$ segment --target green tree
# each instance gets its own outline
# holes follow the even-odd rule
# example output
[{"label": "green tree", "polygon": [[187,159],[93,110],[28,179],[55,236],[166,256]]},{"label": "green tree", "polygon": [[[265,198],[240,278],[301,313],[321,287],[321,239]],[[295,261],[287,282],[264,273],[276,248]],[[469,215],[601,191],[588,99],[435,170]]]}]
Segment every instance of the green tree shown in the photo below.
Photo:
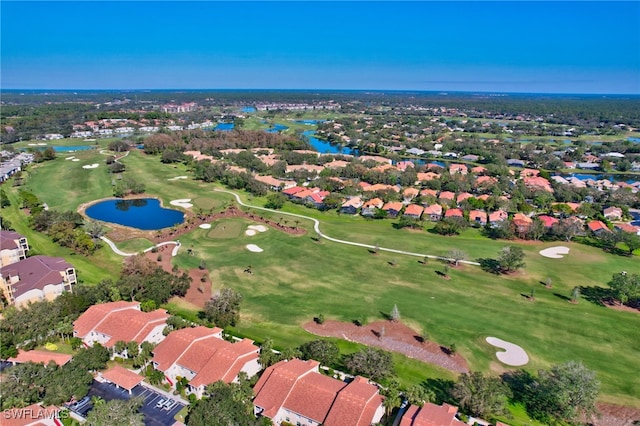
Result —
[{"label": "green tree", "polygon": [[369,377],[374,380],[378,380],[392,374],[393,370],[393,362],[391,353],[381,350],[368,347],[360,351],[352,354],[345,358],[345,365],[352,374],[360,374]]},{"label": "green tree", "polygon": [[506,404],[510,395],[510,390],[499,378],[486,376],[479,372],[462,373],[452,390],[452,395],[463,410],[474,416],[487,417],[492,414],[500,414],[504,413]]},{"label": "green tree", "polygon": [[433,390],[428,389],[421,385],[413,385],[403,392],[409,403],[416,406],[422,407],[425,402],[433,402],[436,400],[436,396]]},{"label": "green tree", "polygon": [[399,308],[398,310],[397,304],[394,304],[390,314],[390,320],[394,322],[398,322],[400,319],[401,318]]},{"label": "green tree", "polygon": [[278,362],[278,356],[273,350],[273,342],[271,338],[266,338],[262,344],[260,349],[259,362],[263,369],[265,369]]},{"label": "green tree", "polygon": [[513,246],[507,246],[502,249],[499,254],[498,261],[501,269],[505,272],[513,272],[525,267],[524,257],[524,253],[521,247]]},{"label": "green tree", "polygon": [[187,426],[218,426],[241,425],[251,426],[260,424],[260,420],[255,418],[253,414],[253,407],[251,403],[251,388],[246,385],[246,381],[242,383],[227,384],[220,381],[208,386],[206,390],[208,396],[196,402],[190,409],[186,419]]},{"label": "green tree", "polygon": [[223,328],[229,325],[235,326],[239,319],[240,304],[242,300],[242,297],[240,293],[230,288],[224,288],[212,297],[204,306],[204,314],[206,318],[217,326]]},{"label": "green tree", "polygon": [[640,248],[640,238],[637,234],[625,232],[623,236],[622,240],[626,245],[629,251],[629,255],[633,255],[633,253],[636,249]]},{"label": "green tree", "polygon": [[144,416],[137,410],[142,406],[143,400],[137,396],[128,400],[113,399],[103,404],[96,405],[88,414],[85,424],[91,426],[144,426]]},{"label": "green tree", "polygon": [[307,360],[311,359],[319,361],[324,366],[336,364],[339,354],[339,348],[335,343],[325,340],[317,340],[311,341],[304,344],[299,347],[303,359]]},{"label": "green tree", "polygon": [[399,384],[396,380],[390,380],[387,386],[383,388],[381,394],[385,397],[383,402],[387,418],[389,418],[394,408],[400,407],[402,400],[400,393]]},{"label": "green tree", "polygon": [[627,304],[628,303],[634,305],[640,302],[640,275],[636,274],[630,274],[624,271],[619,273],[614,274],[608,284],[611,290],[611,297],[623,304]]}]

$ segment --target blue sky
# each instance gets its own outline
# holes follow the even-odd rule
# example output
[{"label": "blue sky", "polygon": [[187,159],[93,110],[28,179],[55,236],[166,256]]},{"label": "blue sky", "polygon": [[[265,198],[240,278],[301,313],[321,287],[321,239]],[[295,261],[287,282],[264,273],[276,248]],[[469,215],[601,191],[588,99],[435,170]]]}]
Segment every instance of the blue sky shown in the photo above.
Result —
[{"label": "blue sky", "polygon": [[1,88],[6,89],[197,89],[201,88],[442,90],[447,91],[494,91],[499,92],[640,94],[640,2],[481,2],[268,2],[150,2],[96,2],[15,2],[1,1]]}]

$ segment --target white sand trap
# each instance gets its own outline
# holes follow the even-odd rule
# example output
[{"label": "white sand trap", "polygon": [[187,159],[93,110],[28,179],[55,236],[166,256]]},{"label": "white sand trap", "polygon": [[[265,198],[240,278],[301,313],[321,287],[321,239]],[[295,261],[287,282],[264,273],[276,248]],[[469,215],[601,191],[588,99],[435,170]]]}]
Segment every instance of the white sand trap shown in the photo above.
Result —
[{"label": "white sand trap", "polygon": [[545,257],[550,258],[556,259],[563,258],[565,254],[569,254],[570,249],[568,247],[562,246],[554,246],[556,247],[551,247],[540,251],[539,254]]},{"label": "white sand trap", "polygon": [[245,246],[249,251],[257,253],[262,252],[263,252],[263,249],[254,244],[249,244]]},{"label": "white sand trap", "polygon": [[64,159],[66,160],[71,160],[75,158],[75,156],[70,156],[66,158]]},{"label": "white sand trap", "polygon": [[519,346],[503,340],[493,337],[487,337],[486,340],[490,345],[503,349],[503,352],[496,352],[497,358],[503,363],[510,366],[521,366],[527,364],[529,360],[527,353]]},{"label": "white sand trap", "polygon": [[85,169],[93,169],[99,167],[99,164],[95,163],[94,163],[90,165],[86,165],[82,166],[84,170]]},{"label": "white sand trap", "polygon": [[265,232],[269,229],[266,226],[262,225],[251,225],[247,227],[249,228],[247,229],[252,230],[260,232]]},{"label": "white sand trap", "polygon": [[46,143],[37,143],[38,146],[45,146],[48,144]]},{"label": "white sand trap", "polygon": [[167,180],[172,181],[182,179],[186,179],[189,177],[187,176],[175,176],[177,177],[170,178]]},{"label": "white sand trap", "polygon": [[256,235],[257,231],[252,229],[249,229],[245,231],[245,234],[248,236],[252,236]]},{"label": "white sand trap", "polygon": [[81,160],[77,158],[74,158],[70,161],[77,162]]},{"label": "white sand trap", "polygon": [[213,226],[210,224],[204,223],[199,225],[199,228],[204,229],[209,229]]},{"label": "white sand trap", "polygon": [[191,199],[177,199],[175,200],[170,201],[170,204],[174,206],[186,208],[190,208],[194,206],[191,202]]}]

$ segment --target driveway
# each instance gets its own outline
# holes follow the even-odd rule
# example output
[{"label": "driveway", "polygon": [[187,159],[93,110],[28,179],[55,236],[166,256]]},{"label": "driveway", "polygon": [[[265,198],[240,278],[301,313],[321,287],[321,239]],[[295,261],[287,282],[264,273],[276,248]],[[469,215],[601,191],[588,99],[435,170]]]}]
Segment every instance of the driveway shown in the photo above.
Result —
[{"label": "driveway", "polygon": [[[167,397],[159,393],[140,385],[133,388],[131,396],[126,390],[121,389],[110,383],[102,383],[94,380],[89,391],[89,396],[98,396],[102,398],[106,401],[117,399],[126,400],[137,396],[143,398],[143,403],[139,410],[145,417],[145,425],[160,426],[172,426],[175,422],[174,417],[185,405],[175,400],[175,404],[170,408],[158,408],[157,405],[160,400],[166,401]],[[85,417],[89,411],[93,408],[91,403],[89,403],[76,412]]]}]

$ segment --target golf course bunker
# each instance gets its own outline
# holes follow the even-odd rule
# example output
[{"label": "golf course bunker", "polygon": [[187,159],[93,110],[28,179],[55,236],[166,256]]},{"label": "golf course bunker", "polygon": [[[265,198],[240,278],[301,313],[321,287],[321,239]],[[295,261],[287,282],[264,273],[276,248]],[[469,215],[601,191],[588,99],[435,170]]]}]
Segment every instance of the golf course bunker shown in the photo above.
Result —
[{"label": "golf course bunker", "polygon": [[519,346],[503,340],[493,337],[487,337],[486,340],[490,345],[503,349],[503,352],[496,352],[497,358],[503,363],[510,366],[521,366],[527,364],[529,360],[527,353]]},{"label": "golf course bunker", "polygon": [[247,229],[252,230],[259,232],[265,232],[269,229],[266,226],[262,225],[251,225],[247,227],[249,228]]},{"label": "golf course bunker", "polygon": [[171,205],[184,208],[189,208],[193,207],[193,204],[191,203],[191,199],[176,199],[176,200],[169,201]]},{"label": "golf course bunker", "polygon": [[245,234],[248,236],[252,236],[256,235],[257,231],[256,231],[252,229],[249,229],[245,231]]},{"label": "golf course bunker", "polygon": [[85,165],[81,167],[84,169],[93,169],[98,167],[100,165],[96,163],[94,163],[90,165]]},{"label": "golf course bunker", "polygon": [[259,252],[263,252],[263,249],[254,244],[249,244],[245,246],[250,252],[259,253]]},{"label": "golf course bunker", "polygon": [[183,176],[178,176],[171,178],[167,179],[170,181],[173,181],[181,179],[186,179],[189,177],[187,176],[181,175]]},{"label": "golf course bunker", "polygon": [[211,224],[204,223],[199,225],[199,228],[204,229],[211,229]]},{"label": "golf course bunker", "polygon": [[70,161],[77,162],[81,160],[77,158],[74,158]]},{"label": "golf course bunker", "polygon": [[75,156],[68,156],[70,157],[66,157],[65,160],[71,160],[75,158]]},{"label": "golf course bunker", "polygon": [[570,249],[568,247],[562,246],[554,246],[556,247],[552,247],[545,249],[542,250],[538,253],[541,255],[548,258],[559,259],[565,257],[563,256],[569,254]]}]

